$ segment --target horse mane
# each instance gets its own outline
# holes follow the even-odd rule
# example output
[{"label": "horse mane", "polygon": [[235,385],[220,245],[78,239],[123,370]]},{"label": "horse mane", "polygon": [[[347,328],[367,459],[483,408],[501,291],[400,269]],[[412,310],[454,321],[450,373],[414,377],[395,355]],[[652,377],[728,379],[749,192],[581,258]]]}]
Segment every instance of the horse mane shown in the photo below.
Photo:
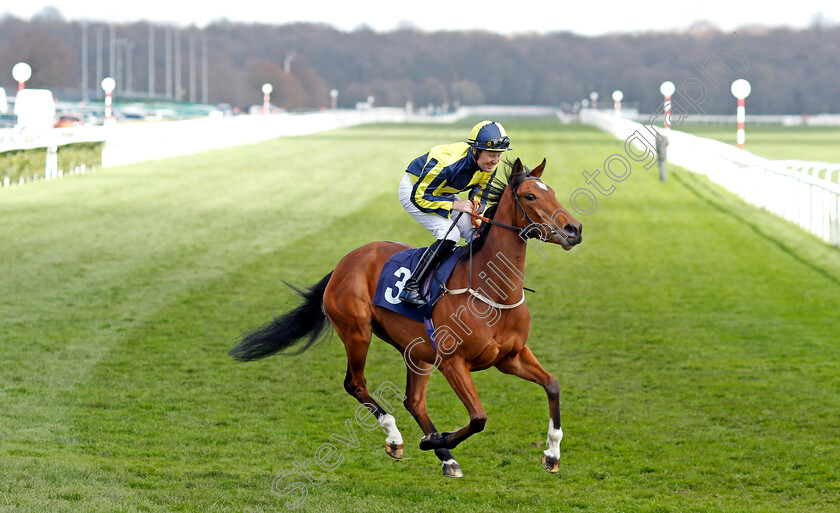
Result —
[{"label": "horse mane", "polygon": [[[502,196],[509,187],[515,191],[518,186],[530,175],[531,170],[523,165],[523,172],[516,177],[512,178],[513,167],[514,163],[507,159],[502,162],[503,168],[503,179],[500,179],[495,173],[487,187],[486,208],[482,215],[489,219],[493,219]],[[492,225],[484,221],[477,230],[476,237],[471,244],[473,254],[480,251],[487,239],[487,236]],[[469,258],[470,252],[470,244],[459,247],[461,252],[460,259],[464,260]]]}]

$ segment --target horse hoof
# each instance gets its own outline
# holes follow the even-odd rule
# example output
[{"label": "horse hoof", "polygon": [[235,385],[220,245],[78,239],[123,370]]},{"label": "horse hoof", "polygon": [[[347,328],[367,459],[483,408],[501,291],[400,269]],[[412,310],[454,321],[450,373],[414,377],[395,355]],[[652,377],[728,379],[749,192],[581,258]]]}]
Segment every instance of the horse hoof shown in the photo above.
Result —
[{"label": "horse hoof", "polygon": [[434,432],[426,435],[420,440],[419,448],[424,451],[432,450],[442,448],[442,443],[443,439],[440,433]]},{"label": "horse hoof", "polygon": [[385,449],[388,455],[398,460],[402,458],[404,454],[404,448],[403,444],[398,444],[391,442],[385,442]]},{"label": "horse hoof", "polygon": [[557,473],[559,470],[559,456],[557,458],[543,454],[542,459],[542,465],[545,470],[550,473]]},{"label": "horse hoof", "polygon": [[454,460],[450,460],[443,463],[443,475],[447,477],[459,478],[463,477],[463,474],[458,463]]}]

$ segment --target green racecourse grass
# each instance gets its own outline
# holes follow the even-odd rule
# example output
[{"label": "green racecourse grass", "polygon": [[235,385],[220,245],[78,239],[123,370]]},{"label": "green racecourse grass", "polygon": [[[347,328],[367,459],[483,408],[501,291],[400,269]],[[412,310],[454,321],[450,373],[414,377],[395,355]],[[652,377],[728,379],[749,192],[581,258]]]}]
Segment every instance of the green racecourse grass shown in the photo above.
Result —
[{"label": "green racecourse grass", "polygon": [[[463,139],[473,122],[450,126],[375,125],[105,170],[94,174],[0,190],[0,512],[282,512],[297,495],[273,495],[271,481],[304,460],[321,485],[310,485],[301,511],[414,512],[836,512],[840,507],[840,321],[840,253],[794,226],[749,207],[702,178],[673,167],[665,184],[639,166],[583,221],[584,242],[570,253],[551,246],[544,261],[531,251],[526,272],[532,323],[529,344],[545,368],[561,380],[564,437],[559,475],[548,475],[539,464],[548,425],[547,402],[542,388],[492,369],[473,375],[489,418],[485,429],[453,451],[466,474],[462,480],[444,479],[435,455],[418,451],[419,427],[397,401],[394,414],[406,440],[406,457],[398,463],[384,454],[382,432],[355,428],[359,448],[342,448],[341,466],[328,473],[316,468],[314,454],[334,433],[345,437],[358,403],[342,390],[346,362],[342,345],[334,334],[302,355],[237,364],[225,354],[242,333],[293,307],[296,299],[281,279],[303,287],[317,282],[349,251],[369,241],[387,239],[427,245],[431,237],[401,210],[394,191],[406,163],[435,143]],[[566,204],[571,191],[586,186],[580,172],[600,168],[606,156],[623,151],[623,143],[592,128],[542,120],[504,119],[516,151],[530,167],[547,157],[545,180]],[[441,431],[465,425],[467,412],[438,372],[429,385],[429,412]],[[404,388],[405,367],[397,351],[376,339],[369,354],[367,376],[371,388],[388,381]],[[286,476],[281,486],[305,479]]]}]

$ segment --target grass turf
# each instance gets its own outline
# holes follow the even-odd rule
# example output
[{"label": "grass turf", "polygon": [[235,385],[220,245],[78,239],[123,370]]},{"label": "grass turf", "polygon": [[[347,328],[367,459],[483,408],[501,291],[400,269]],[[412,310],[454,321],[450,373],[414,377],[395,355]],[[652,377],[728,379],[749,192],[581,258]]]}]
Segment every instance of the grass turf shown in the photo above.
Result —
[{"label": "grass turf", "polygon": [[[547,475],[538,464],[547,426],[546,398],[540,387],[490,369],[473,376],[489,417],[486,429],[453,451],[466,474],[460,481],[442,478],[437,458],[416,448],[421,432],[397,400],[394,414],[406,440],[406,459],[397,463],[384,454],[381,430],[365,431],[352,422],[357,403],[341,389],[346,364],[341,343],[334,335],[302,355],[240,364],[225,355],[241,333],[294,306],[295,296],[281,283],[314,284],[347,252],[369,241],[387,239],[427,245],[430,237],[398,207],[395,189],[407,161],[439,142],[462,139],[472,123],[451,126],[373,125],[107,170],[95,174],[0,190],[0,263],[0,511],[283,511],[299,494],[272,494],[272,480],[288,471],[280,486],[302,481],[308,490],[301,511],[572,511],[729,512],[836,511],[840,504],[839,440],[840,374],[837,309],[840,304],[840,262],[837,251],[784,221],[749,207],[702,178],[674,168],[662,184],[653,172],[636,168],[583,222],[584,243],[570,253],[550,247],[545,261],[530,254],[527,270],[532,327],[529,343],[544,367],[560,379],[565,435],[560,475]],[[518,156],[531,166],[548,157],[545,179],[565,204],[570,192],[586,185],[581,175],[622,150],[621,142],[590,128],[539,120],[503,119]],[[438,373],[429,385],[429,412],[440,429],[451,430],[468,421],[463,407]],[[400,356],[383,342],[373,342],[366,375],[372,388],[389,381],[403,388],[405,371]],[[308,467],[320,485],[311,484],[295,470],[336,434],[347,438],[350,418],[359,447],[340,446],[342,461],[332,472]]]}]

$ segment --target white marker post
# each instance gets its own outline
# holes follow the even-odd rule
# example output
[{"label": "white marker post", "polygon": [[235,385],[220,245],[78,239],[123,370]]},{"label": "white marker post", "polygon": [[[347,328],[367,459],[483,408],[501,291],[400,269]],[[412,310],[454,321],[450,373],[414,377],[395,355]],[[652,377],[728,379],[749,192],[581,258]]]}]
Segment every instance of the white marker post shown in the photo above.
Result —
[{"label": "white marker post", "polygon": [[261,89],[264,96],[262,114],[268,114],[270,110],[270,95],[273,90],[273,86],[268,83],[263,84]]},{"label": "white marker post", "polygon": [[738,100],[736,113],[737,121],[737,140],[738,148],[742,150],[744,149],[745,137],[745,98],[751,93],[751,86],[747,80],[743,79],[736,79],[731,86],[731,92]]},{"label": "white marker post", "polygon": [[614,101],[615,116],[620,117],[621,113],[621,102],[623,98],[623,93],[619,90],[615,90],[612,94],[612,98]]},{"label": "white marker post", "polygon": [[26,62],[21,62],[14,65],[12,69],[12,73],[13,77],[18,83],[18,91],[22,91],[25,87],[25,82],[31,78],[32,71],[30,66]]},{"label": "white marker post", "polygon": [[664,126],[667,134],[671,127],[670,121],[671,105],[671,97],[674,93],[676,88],[673,82],[669,81],[664,81],[660,87],[660,91],[664,98],[663,108],[664,114]]},{"label": "white marker post", "polygon": [[657,151],[660,175],[660,181],[666,181],[666,170],[665,165],[667,158],[667,148],[669,140],[671,127],[671,122],[670,118],[671,112],[671,97],[674,93],[676,88],[673,82],[669,81],[665,81],[660,86],[660,92],[664,98],[663,108],[664,118],[664,129],[662,135],[657,134],[656,139],[656,147]]},{"label": "white marker post", "polygon": [[112,111],[112,91],[115,89],[116,83],[114,79],[110,77],[106,77],[101,81],[101,86],[105,93],[105,116],[104,123],[110,124],[113,120]]}]

